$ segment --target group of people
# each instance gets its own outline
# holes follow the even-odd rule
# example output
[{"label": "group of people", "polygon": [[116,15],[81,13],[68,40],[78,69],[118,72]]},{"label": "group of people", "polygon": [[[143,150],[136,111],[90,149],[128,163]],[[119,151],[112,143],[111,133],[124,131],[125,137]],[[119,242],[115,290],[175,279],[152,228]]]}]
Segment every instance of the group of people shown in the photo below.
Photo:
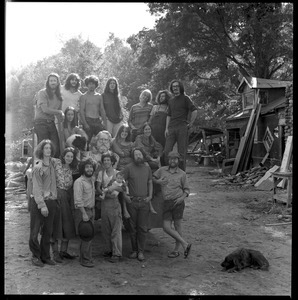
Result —
[{"label": "group of people", "polygon": [[[120,100],[118,80],[114,77],[108,78],[103,94],[96,93],[99,81],[95,75],[86,76],[84,82],[88,90],[83,94],[79,91],[80,77],[74,73],[67,75],[65,86],[61,86],[58,74],[52,73],[47,77],[46,88],[37,93],[34,126],[38,141],[35,153],[32,175],[32,194],[30,198],[30,231],[29,246],[33,255],[32,263],[37,266],[60,263],[65,259],[75,258],[68,251],[68,242],[78,234],[81,238],[79,259],[81,266],[94,267],[92,255],[93,228],[96,217],[96,207],[100,205],[101,229],[106,248],[103,254],[111,262],[119,262],[122,256],[122,228],[123,216],[128,222],[132,251],[129,257],[143,261],[149,214],[156,213],[151,201],[153,197],[153,184],[160,186],[164,202],[163,213],[163,227],[165,232],[175,239],[175,247],[167,256],[173,258],[179,256],[179,248],[182,244],[185,259],[190,252],[191,244],[182,238],[181,222],[185,205],[184,199],[190,194],[185,168],[185,161],[188,138],[188,129],[193,123],[196,117],[197,110],[190,98],[185,94],[183,84],[178,80],[173,80],[170,84],[169,90],[162,90],[156,96],[156,105],[152,105],[152,93],[147,89],[141,92],[138,103],[131,106],[127,125],[123,120],[123,110]],[[172,150],[176,142],[178,151]],[[53,260],[49,253],[52,246]],[[37,237],[41,234],[40,243]]]}]

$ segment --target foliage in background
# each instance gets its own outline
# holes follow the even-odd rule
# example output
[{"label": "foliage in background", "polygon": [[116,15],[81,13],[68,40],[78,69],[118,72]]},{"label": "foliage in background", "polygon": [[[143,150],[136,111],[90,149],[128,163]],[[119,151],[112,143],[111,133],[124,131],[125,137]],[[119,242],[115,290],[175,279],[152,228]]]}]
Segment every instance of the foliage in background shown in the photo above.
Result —
[{"label": "foliage in background", "polygon": [[[184,82],[186,92],[193,100],[200,111],[196,123],[224,128],[226,117],[240,108],[240,98],[236,91],[242,76],[253,76],[271,79],[292,80],[293,74],[292,62],[293,58],[293,3],[148,3],[150,13],[159,17],[153,30],[144,28],[136,34],[131,35],[125,42],[111,33],[103,50],[88,40],[83,40],[80,35],[64,42],[60,52],[8,74],[6,80],[6,111],[12,114],[11,141],[21,138],[21,129],[32,127],[34,118],[33,101],[36,92],[44,87],[46,78],[50,72],[59,73],[63,85],[67,75],[72,72],[78,73],[82,79],[91,74],[98,76],[100,81],[99,92],[103,92],[106,81],[111,76],[118,78],[126,119],[130,107],[139,100],[141,89],[150,88],[154,99],[159,90],[168,88],[170,81],[176,77]],[[80,91],[85,92],[86,88],[82,82]]]}]

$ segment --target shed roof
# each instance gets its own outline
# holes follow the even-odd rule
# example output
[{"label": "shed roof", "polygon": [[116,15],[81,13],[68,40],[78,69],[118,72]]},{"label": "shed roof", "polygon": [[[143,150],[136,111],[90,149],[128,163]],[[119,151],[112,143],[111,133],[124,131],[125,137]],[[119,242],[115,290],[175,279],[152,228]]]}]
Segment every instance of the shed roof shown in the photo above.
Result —
[{"label": "shed roof", "polygon": [[[272,111],[277,108],[280,108],[285,107],[285,103],[286,99],[285,96],[283,96],[273,101],[266,105],[262,106],[260,114],[262,115],[266,114],[271,111]],[[241,111],[233,114],[226,118],[227,121],[237,120],[238,119],[249,118],[251,114],[251,110],[253,109],[248,109],[250,110]]]},{"label": "shed roof", "polygon": [[237,92],[240,93],[242,92],[245,85],[247,85],[252,89],[257,89],[264,88],[268,89],[273,88],[281,88],[286,87],[292,83],[292,81],[284,81],[268,79],[253,77],[247,78],[243,77],[237,89]]}]

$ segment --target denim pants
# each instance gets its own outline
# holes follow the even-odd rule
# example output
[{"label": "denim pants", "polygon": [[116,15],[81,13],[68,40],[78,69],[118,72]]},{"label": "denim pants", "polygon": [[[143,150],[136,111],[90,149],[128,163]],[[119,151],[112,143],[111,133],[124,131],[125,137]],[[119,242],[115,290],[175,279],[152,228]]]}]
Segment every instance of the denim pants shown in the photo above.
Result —
[{"label": "denim pants", "polygon": [[112,137],[115,137],[118,131],[118,130],[122,124],[122,121],[121,121],[118,123],[113,123],[107,119],[107,131],[109,131],[111,133]]},{"label": "denim pants", "polygon": [[60,150],[59,137],[56,126],[55,127],[55,122],[50,120],[35,120],[34,123],[34,129],[37,136],[38,142],[36,143],[40,143],[43,139],[50,139],[53,143],[55,148],[55,152],[52,157],[59,158],[60,154]]},{"label": "denim pants", "polygon": [[129,228],[130,233],[132,248],[133,251],[142,252],[144,251],[148,228],[148,220],[150,211],[149,208],[149,203],[147,203],[143,200],[140,201],[136,200],[132,200],[132,202],[127,204],[127,209],[130,215],[129,221],[130,229]]},{"label": "denim pants", "polygon": [[[93,240],[92,240],[88,242],[81,239],[81,241],[79,249],[80,255],[79,260],[81,264],[93,262],[92,255],[92,244]],[[94,226],[94,208],[86,208],[85,206],[85,210],[89,218],[93,224]],[[82,214],[80,210],[78,209],[77,208],[75,213],[76,215],[76,223],[79,224],[79,223],[82,219]]]},{"label": "denim pants", "polygon": [[[45,200],[46,205],[48,209],[49,213],[47,217],[45,217],[41,214],[41,210],[38,208],[34,198],[32,198],[30,208],[30,228],[29,247],[31,252],[33,256],[43,260],[51,259],[50,254],[50,240],[52,235],[53,229],[54,219],[58,209],[57,206],[57,200]],[[41,235],[41,239],[39,244],[38,235],[42,226]]]},{"label": "denim pants", "polygon": [[102,200],[101,209],[101,227],[104,240],[106,245],[107,251],[111,251],[113,256],[117,256],[122,257],[122,219],[121,206],[118,197],[114,199],[106,199]]},{"label": "denim pants", "polygon": [[164,151],[165,155],[165,161],[168,166],[168,153],[172,151],[175,144],[177,141],[178,152],[181,156],[181,157],[179,161],[179,168],[180,168],[185,171],[186,167],[186,157],[188,142],[188,128],[186,124],[184,125],[185,124],[175,127],[171,126],[168,130],[169,134],[166,138],[165,149]]},{"label": "denim pants", "polygon": [[100,131],[105,130],[104,124],[103,123],[101,119],[102,118],[95,118],[85,117],[85,119],[89,126],[89,129],[85,129],[87,128],[83,126],[84,131],[85,131],[88,136],[88,142],[90,143],[91,140],[94,134],[95,137]]}]

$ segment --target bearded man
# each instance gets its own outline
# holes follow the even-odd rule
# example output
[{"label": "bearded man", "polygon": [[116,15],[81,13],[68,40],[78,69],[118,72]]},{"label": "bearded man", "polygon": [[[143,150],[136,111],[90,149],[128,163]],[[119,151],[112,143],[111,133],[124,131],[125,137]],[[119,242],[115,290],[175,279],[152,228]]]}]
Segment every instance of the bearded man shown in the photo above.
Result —
[{"label": "bearded man", "polygon": [[[187,258],[190,252],[191,245],[182,238],[182,219],[185,206],[185,198],[189,196],[190,191],[186,173],[178,167],[179,163],[180,155],[178,152],[173,151],[168,154],[169,161],[169,165],[159,168],[153,175],[153,182],[161,185],[162,193],[164,199],[163,216],[163,230],[175,240],[175,247],[168,255],[169,258],[174,258],[180,256],[179,249],[180,245],[182,245],[184,252],[184,258]],[[172,221],[174,224],[174,230],[172,227]]]},{"label": "bearded man", "polygon": [[37,143],[39,144],[42,140],[47,139],[51,140],[54,144],[55,152],[53,155],[56,159],[60,157],[59,137],[57,129],[55,125],[55,115],[59,122],[63,122],[64,114],[62,110],[62,97],[60,91],[60,82],[59,75],[55,73],[50,73],[47,78],[46,84],[46,88],[39,91],[36,96],[36,103],[34,123],[34,129],[37,136]]},{"label": "bearded man", "polygon": [[148,220],[150,211],[150,207],[149,203],[152,199],[153,192],[152,173],[151,168],[147,165],[144,164],[144,160],[145,154],[141,148],[134,148],[132,154],[133,162],[127,165],[123,171],[123,178],[127,181],[129,192],[131,199],[131,203],[127,203],[127,209],[130,216],[129,220],[132,251],[129,257],[133,259],[138,258],[139,262],[145,260],[144,253],[145,244],[148,230]]},{"label": "bearded man", "polygon": [[[76,210],[76,218],[75,216],[76,228],[82,220],[86,222],[90,220],[94,225],[94,220],[95,212],[94,208],[95,204],[95,185],[94,181],[92,177],[95,170],[95,166],[91,160],[89,159],[80,162],[79,169],[81,176],[75,180],[74,185],[74,202]],[[85,267],[95,267],[92,259],[92,239],[89,241],[85,241],[81,239],[80,250],[80,264]]]}]

